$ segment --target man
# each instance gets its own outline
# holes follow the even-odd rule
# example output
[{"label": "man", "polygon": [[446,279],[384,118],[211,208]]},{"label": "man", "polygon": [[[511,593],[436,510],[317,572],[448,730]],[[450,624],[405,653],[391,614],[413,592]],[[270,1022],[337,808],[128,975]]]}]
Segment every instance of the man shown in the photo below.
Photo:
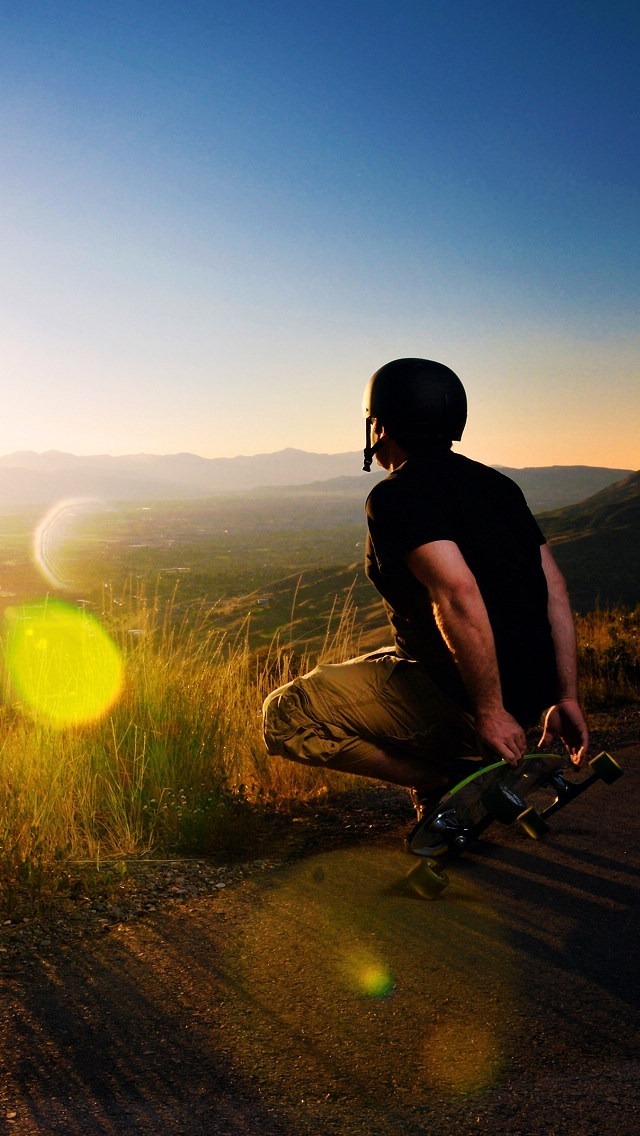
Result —
[{"label": "man", "polygon": [[399,359],[386,364],[370,380],[363,399],[366,422],[365,470],[374,458],[390,475],[374,487],[367,500],[367,574],[382,597],[396,638],[393,646],[343,664],[321,665],[271,694],[264,703],[265,739],[269,753],[378,779],[412,788],[419,817],[426,814],[447,786],[461,777],[463,762],[502,758],[516,767],[526,751],[526,731],[546,715],[541,747],[559,735],[575,764],[580,764],[588,747],[588,730],[577,698],[576,649],[573,619],[563,578],[518,486],[496,471],[452,451],[452,442],[461,440],[467,416],[466,394],[459,378],[443,364],[421,359]]}]

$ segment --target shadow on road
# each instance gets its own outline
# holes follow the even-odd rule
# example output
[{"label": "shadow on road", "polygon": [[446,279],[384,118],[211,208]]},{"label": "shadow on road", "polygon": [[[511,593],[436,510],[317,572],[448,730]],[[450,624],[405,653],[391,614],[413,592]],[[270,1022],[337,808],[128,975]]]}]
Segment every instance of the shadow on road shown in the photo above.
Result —
[{"label": "shadow on road", "polygon": [[[451,869],[452,886],[440,901],[414,899],[398,884],[412,865],[397,841],[323,853],[216,896],[173,907],[152,921],[123,925],[99,942],[36,960],[6,981],[2,1002],[2,1075],[0,1127],[22,1136],[131,1134],[304,1136],[313,1132],[391,1136],[457,1136],[483,1130],[534,1136],[560,1130],[565,1136],[630,1132],[629,1117],[638,1117],[638,991],[635,979],[638,924],[637,766],[635,758],[621,792],[596,788],[560,816],[553,835],[540,845],[502,830]],[[607,1091],[596,1097],[584,1089],[596,1076]]]}]

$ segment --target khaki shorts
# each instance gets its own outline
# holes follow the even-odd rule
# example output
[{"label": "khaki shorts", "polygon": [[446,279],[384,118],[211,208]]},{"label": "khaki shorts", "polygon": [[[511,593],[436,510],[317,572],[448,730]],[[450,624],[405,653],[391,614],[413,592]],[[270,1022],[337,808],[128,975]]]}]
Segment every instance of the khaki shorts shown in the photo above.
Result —
[{"label": "khaki shorts", "polygon": [[446,766],[452,759],[479,755],[472,719],[440,692],[419,663],[399,658],[390,647],[340,664],[324,664],[272,692],[264,703],[264,735],[268,752],[308,765],[347,768],[357,772],[357,764],[381,751],[420,756],[431,764]]}]

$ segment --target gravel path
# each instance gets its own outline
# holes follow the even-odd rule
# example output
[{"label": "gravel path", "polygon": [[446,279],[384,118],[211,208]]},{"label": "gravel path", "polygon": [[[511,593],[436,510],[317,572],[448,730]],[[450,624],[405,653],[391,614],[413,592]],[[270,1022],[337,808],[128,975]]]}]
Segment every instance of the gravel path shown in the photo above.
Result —
[{"label": "gravel path", "polygon": [[452,886],[443,899],[432,903],[411,898],[402,884],[408,865],[398,837],[409,818],[405,794],[377,789],[329,809],[299,815],[282,828],[274,857],[228,867],[196,861],[137,866],[122,882],[122,893],[88,909],[79,895],[65,919],[4,927],[2,940],[0,1131],[25,1136],[129,1134],[307,1136],[318,1132],[375,1136],[460,1136],[483,1131],[514,1136],[628,1136],[640,1130],[640,998],[637,982],[640,746],[629,744],[636,723],[630,718],[595,742],[617,751],[627,773],[614,787],[597,786],[559,816],[548,840],[534,844],[513,830],[498,830],[451,870]]}]

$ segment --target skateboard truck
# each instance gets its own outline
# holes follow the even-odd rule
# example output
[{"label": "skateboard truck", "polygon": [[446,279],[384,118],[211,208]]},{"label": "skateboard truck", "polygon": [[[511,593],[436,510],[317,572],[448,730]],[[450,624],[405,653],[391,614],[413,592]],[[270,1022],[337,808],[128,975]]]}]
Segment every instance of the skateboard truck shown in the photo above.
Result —
[{"label": "skateboard truck", "polygon": [[559,770],[552,774],[548,783],[556,792],[556,799],[540,812],[533,805],[526,808],[517,818],[518,822],[527,834],[536,840],[550,830],[546,819],[579,796],[598,780],[602,780],[605,784],[612,784],[623,775],[623,770],[609,754],[602,752],[589,762],[592,772],[580,782],[568,782]]}]

